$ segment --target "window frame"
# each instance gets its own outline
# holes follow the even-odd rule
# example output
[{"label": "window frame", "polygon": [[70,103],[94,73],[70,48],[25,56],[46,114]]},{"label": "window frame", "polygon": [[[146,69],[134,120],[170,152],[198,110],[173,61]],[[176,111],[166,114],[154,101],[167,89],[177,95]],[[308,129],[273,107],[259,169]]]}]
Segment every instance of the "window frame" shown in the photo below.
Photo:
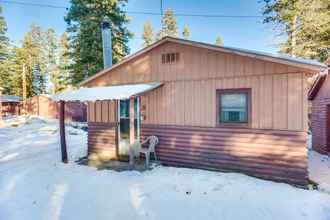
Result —
[{"label": "window frame", "polygon": [[[236,89],[217,89],[216,92],[216,123],[217,127],[251,127],[251,114],[252,110],[251,101],[251,88],[240,88]],[[246,94],[247,100],[246,99],[247,103],[246,109],[247,113],[247,122],[222,122],[221,119],[221,96],[225,94],[242,94],[242,93]]]}]

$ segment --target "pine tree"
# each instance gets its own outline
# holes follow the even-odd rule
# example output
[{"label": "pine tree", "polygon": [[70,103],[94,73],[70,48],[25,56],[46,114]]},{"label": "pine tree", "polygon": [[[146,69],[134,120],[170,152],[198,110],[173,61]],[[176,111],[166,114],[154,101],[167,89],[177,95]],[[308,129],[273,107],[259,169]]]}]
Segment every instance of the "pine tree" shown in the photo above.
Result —
[{"label": "pine tree", "polygon": [[6,34],[7,32],[7,24],[4,17],[2,15],[2,9],[0,5],[0,60],[5,60],[8,56],[9,39]]},{"label": "pine tree", "polygon": [[56,34],[54,29],[50,28],[44,33],[44,51],[45,67],[46,67],[45,71],[49,78],[51,85],[51,93],[54,94],[57,92],[59,85],[60,81],[59,83],[60,73],[58,67],[58,43]]},{"label": "pine tree", "polygon": [[43,73],[42,72],[41,68],[39,63],[37,63],[32,66],[32,78],[33,76],[32,82],[33,94],[36,95],[45,94],[46,92],[46,81]]},{"label": "pine tree", "polygon": [[[43,33],[40,26],[36,24],[32,24],[29,31],[25,34],[23,42],[22,48],[18,48],[16,51],[17,55],[17,64],[19,64],[16,71],[22,78],[23,64],[25,67],[26,84],[27,98],[35,95],[40,94],[45,92],[46,78],[45,74],[46,70],[45,58],[43,49],[44,43]],[[21,96],[23,91],[17,88],[17,89]],[[18,81],[21,83],[24,80],[22,79]],[[16,85],[22,88],[23,85]]]},{"label": "pine tree", "polygon": [[26,57],[23,49],[22,48],[14,47],[12,50],[12,56],[11,56],[13,60],[11,67],[12,67],[12,75],[13,79],[12,82],[12,86],[13,94],[18,96],[22,96],[23,95],[23,91],[22,80],[23,82],[22,74],[23,66],[26,62]]},{"label": "pine tree", "polygon": [[145,47],[150,45],[151,43],[152,45],[153,39],[153,29],[150,21],[147,21],[144,25],[143,33],[142,37],[144,41],[142,46]]},{"label": "pine tree", "polygon": [[11,48],[9,48],[9,50],[6,55],[8,57],[3,60],[0,61],[0,86],[5,90],[1,93],[5,94],[9,94],[8,95],[14,94],[14,90],[13,86],[14,82],[13,73],[13,60]]},{"label": "pine tree", "polygon": [[111,21],[112,37],[113,59],[113,63],[116,63],[129,53],[128,41],[131,35],[126,26],[129,20],[122,8],[126,4],[127,0],[96,0],[92,1],[88,0],[71,0],[71,5],[65,18],[68,25],[67,31],[70,36],[70,45],[72,49],[70,55],[73,61],[72,68],[72,82],[76,84],[84,79],[84,70],[87,69],[89,76],[94,74],[103,69],[103,57],[101,31],[101,23],[106,17]]},{"label": "pine tree", "polygon": [[[40,26],[36,24],[32,24],[29,31],[24,36],[21,47],[5,46],[8,48],[1,50],[6,52],[0,61],[0,80],[1,86],[5,88],[5,93],[23,96],[23,81],[27,82],[25,87],[27,97],[46,93],[48,77],[58,87],[64,85],[64,81],[60,81],[62,76],[59,70],[60,62],[58,47],[59,41],[58,43],[55,31],[51,28],[47,29],[47,31],[43,32]],[[1,25],[6,22],[0,21]],[[4,37],[0,37],[0,39],[4,39]],[[67,67],[70,64],[66,64]]]},{"label": "pine tree", "polygon": [[159,31],[157,35],[157,39],[160,39],[167,36],[176,37],[178,37],[178,29],[176,19],[175,19],[173,10],[170,8],[168,8],[165,12],[164,16],[162,19],[163,26],[161,30]]},{"label": "pine tree", "polygon": [[186,25],[185,25],[183,31],[182,35],[183,33],[183,38],[187,40],[188,38],[189,40],[190,32],[189,27]]},{"label": "pine tree", "polygon": [[2,9],[0,5],[0,87],[4,88],[3,94],[13,94],[12,83],[13,85],[13,79],[11,73],[11,63],[10,56],[11,58],[10,49],[10,44],[9,39],[6,34],[7,32],[7,24],[4,17],[2,15]]},{"label": "pine tree", "polygon": [[275,24],[274,28],[279,32],[286,36],[285,41],[279,44],[280,51],[295,56],[299,56],[309,58],[315,58],[324,61],[327,59],[330,42],[330,0],[312,0],[308,1],[302,0],[264,0],[265,4],[264,10],[263,12],[265,16],[264,23],[270,23]]},{"label": "pine tree", "polygon": [[65,32],[61,35],[59,45],[59,62],[58,67],[59,71],[58,86],[55,92],[59,92],[67,88],[71,83],[71,79],[70,66],[72,62],[69,55],[70,51],[69,41],[68,36],[66,32]]},{"label": "pine tree", "polygon": [[217,36],[215,44],[219,46],[222,46],[223,45],[223,41],[221,37],[222,36]]}]

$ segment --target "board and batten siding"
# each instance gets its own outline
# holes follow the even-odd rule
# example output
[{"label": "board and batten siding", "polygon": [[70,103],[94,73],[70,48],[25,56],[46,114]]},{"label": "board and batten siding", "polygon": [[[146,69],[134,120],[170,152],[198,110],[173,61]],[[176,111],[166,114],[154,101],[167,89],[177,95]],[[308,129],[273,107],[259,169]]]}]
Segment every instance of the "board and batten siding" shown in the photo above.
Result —
[{"label": "board and batten siding", "polygon": [[116,113],[115,108],[116,110],[116,105],[115,101],[96,101],[94,102],[88,102],[88,106],[87,121],[90,122],[110,123],[112,123],[116,122],[115,117],[116,117]]},{"label": "board and batten siding", "polygon": [[[275,129],[297,131],[307,131],[307,95],[308,91],[305,70],[289,66],[238,55],[209,50],[175,43],[166,43],[116,68],[108,73],[93,80],[85,85],[90,87],[140,83],[147,82],[164,82],[163,86],[142,96],[142,104],[146,107],[145,124],[158,124],[188,126],[216,127],[216,89],[251,88],[252,113],[251,122],[251,129]],[[161,55],[168,52],[178,52],[180,56],[179,62],[171,64],[161,64]],[[100,111],[92,120],[101,121]],[[101,107],[94,107],[95,110]]]},{"label": "board and batten siding", "polygon": [[101,122],[88,122],[88,155],[91,162],[95,165],[104,161],[108,161],[109,159],[116,158],[118,154],[117,147],[116,128],[116,124],[108,122],[107,123]]},{"label": "board and batten siding", "polygon": [[[196,167],[219,170],[238,171],[268,179],[288,182],[299,185],[306,185],[308,176],[306,139],[307,133],[307,76],[308,70],[230,53],[227,53],[170,42],[162,44],[155,48],[113,69],[109,72],[96,78],[84,85],[90,87],[155,82],[163,82],[162,86],[143,95],[141,99],[141,106],[143,118],[141,125],[141,136],[158,135],[159,143],[156,150],[161,162],[168,165]],[[216,93],[217,89],[251,89],[251,123],[249,128],[217,128],[217,102]],[[92,125],[88,132],[94,135],[107,124],[114,125],[116,105],[114,101],[98,101],[88,103],[88,122]],[[179,61],[171,64],[162,64],[161,59],[162,54],[171,52],[180,53]],[[109,145],[101,141],[96,141],[97,145],[88,145],[92,152],[96,152],[103,147],[105,152],[112,151],[112,140]],[[97,140],[91,136],[90,140]]]}]

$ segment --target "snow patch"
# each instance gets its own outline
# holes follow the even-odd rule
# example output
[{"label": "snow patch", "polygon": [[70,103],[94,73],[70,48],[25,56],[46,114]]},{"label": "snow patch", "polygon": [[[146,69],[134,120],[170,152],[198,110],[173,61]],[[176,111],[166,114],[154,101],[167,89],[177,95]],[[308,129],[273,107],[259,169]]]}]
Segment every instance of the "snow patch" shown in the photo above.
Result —
[{"label": "snow patch", "polygon": [[[67,133],[68,148],[70,159],[70,164],[64,164],[60,162],[60,151],[57,120],[27,119],[30,123],[21,123],[16,127],[7,126],[0,129],[0,219],[12,220],[65,219],[123,219],[127,220],[164,219],[290,219],[304,220],[330,219],[330,195],[321,191],[311,190],[302,190],[286,184],[262,180],[241,174],[214,172],[195,169],[179,168],[158,166],[152,170],[141,173],[134,171],[118,172],[107,170],[98,171],[94,168],[77,165],[71,161],[87,154],[87,133],[81,129],[67,124],[68,131],[74,131],[75,135]],[[317,162],[320,157],[314,157]],[[324,179],[320,178],[321,184]]]}]

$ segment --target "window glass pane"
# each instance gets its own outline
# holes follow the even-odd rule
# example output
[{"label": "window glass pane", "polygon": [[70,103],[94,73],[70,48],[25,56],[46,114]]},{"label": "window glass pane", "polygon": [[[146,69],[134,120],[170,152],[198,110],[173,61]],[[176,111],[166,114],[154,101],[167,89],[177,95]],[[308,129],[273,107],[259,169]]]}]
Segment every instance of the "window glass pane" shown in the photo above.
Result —
[{"label": "window glass pane", "polygon": [[221,100],[220,107],[221,105],[221,109],[220,116],[221,122],[229,122],[233,123],[238,122],[247,122],[247,94],[245,93],[236,93],[234,94],[222,94],[220,100]]},{"label": "window glass pane", "polygon": [[129,118],[129,99],[125,100],[120,100],[120,117],[123,118]]}]

